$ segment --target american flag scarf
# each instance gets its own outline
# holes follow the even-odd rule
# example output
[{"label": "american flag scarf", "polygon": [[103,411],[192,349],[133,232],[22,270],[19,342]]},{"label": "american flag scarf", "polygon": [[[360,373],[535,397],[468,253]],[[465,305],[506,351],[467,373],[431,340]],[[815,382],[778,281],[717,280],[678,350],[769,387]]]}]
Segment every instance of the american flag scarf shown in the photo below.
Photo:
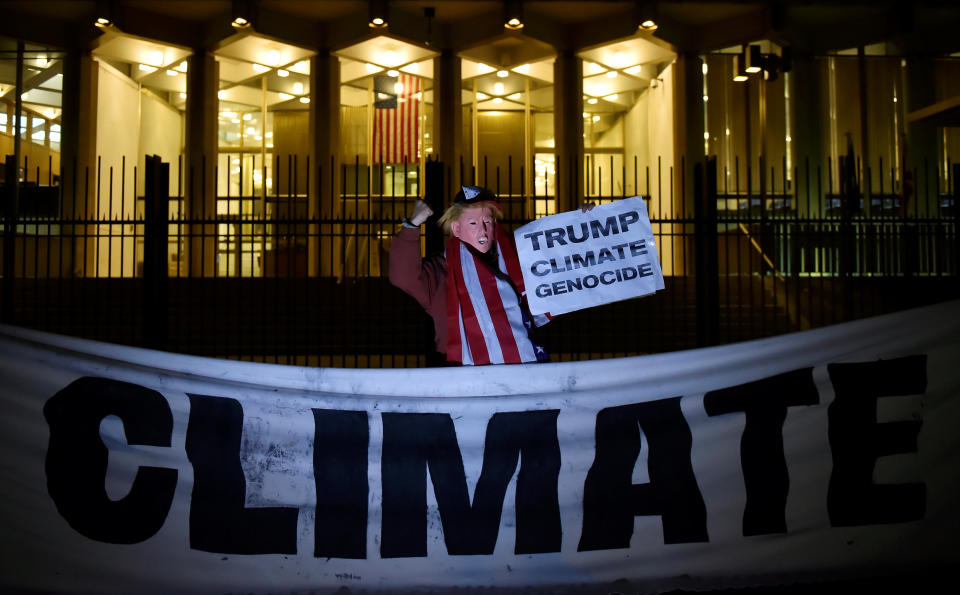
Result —
[{"label": "american flag scarf", "polygon": [[525,305],[521,302],[524,285],[515,247],[509,234],[502,227],[497,226],[497,243],[494,247],[498,266],[497,271],[465,243],[454,237],[448,238],[446,246],[447,280],[447,359],[467,365],[480,365],[494,363],[517,363],[547,361],[547,353],[531,335],[532,326],[545,324],[550,319],[545,316],[531,317]]}]

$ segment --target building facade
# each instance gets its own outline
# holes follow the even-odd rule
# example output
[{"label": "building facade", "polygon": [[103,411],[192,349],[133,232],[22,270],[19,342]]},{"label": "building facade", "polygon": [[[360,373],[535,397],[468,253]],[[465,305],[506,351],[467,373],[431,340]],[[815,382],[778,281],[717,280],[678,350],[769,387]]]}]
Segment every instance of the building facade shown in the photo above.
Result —
[{"label": "building facade", "polygon": [[[843,218],[953,220],[953,167],[960,150],[955,100],[960,96],[959,9],[949,3],[765,2],[420,0],[315,2],[285,0],[113,1],[37,2],[12,0],[1,5],[0,150],[5,156],[5,187],[17,186],[17,233],[5,230],[5,276],[141,277],[148,244],[140,227],[146,208],[148,154],[170,165],[164,174],[169,201],[166,266],[169,277],[235,277],[380,278],[393,223],[435,182],[446,201],[460,183],[481,183],[505,198],[508,220],[520,221],[573,208],[585,199],[600,201],[639,194],[647,197],[665,274],[679,279],[695,274],[694,218],[718,212],[733,218],[719,228],[721,257],[736,263],[757,258],[776,274],[831,275],[844,267],[830,255],[790,256],[778,241],[769,246],[745,217]],[[442,163],[442,183],[427,179],[429,162]],[[956,273],[938,260],[924,269],[933,274]],[[866,253],[858,251],[856,270],[869,273]],[[932,248],[932,254],[956,252],[947,243]],[[62,218],[55,232],[40,222]]]}]

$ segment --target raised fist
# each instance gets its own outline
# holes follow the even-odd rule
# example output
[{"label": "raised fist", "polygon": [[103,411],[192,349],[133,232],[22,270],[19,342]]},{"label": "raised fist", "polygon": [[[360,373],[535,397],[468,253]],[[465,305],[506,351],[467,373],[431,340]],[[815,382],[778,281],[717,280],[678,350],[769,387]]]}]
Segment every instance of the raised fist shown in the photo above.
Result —
[{"label": "raised fist", "polygon": [[434,213],[427,203],[420,199],[417,199],[415,203],[412,211],[408,218],[409,222],[414,225],[418,226],[422,224]]}]

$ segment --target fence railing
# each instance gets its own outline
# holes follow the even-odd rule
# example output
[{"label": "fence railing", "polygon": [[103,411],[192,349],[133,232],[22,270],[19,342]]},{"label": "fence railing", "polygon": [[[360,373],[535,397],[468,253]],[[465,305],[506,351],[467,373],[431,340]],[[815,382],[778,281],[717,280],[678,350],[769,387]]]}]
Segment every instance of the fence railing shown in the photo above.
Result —
[{"label": "fence railing", "polygon": [[[314,176],[322,183],[330,183],[329,169],[302,159],[293,168],[271,166],[272,185],[247,185],[246,195],[228,191],[196,206],[181,194],[192,174],[181,163],[164,164],[149,158],[145,168],[83,172],[71,193],[49,180],[26,179],[4,185],[2,313],[4,322],[107,341],[206,355],[307,365],[391,367],[432,364],[432,325],[416,303],[387,282],[389,244],[402,218],[422,192],[441,206],[450,196],[451,167],[362,166],[357,159],[340,167],[339,187],[325,203],[309,193],[310,184],[282,183],[283,175]],[[651,353],[768,336],[957,297],[957,187],[942,181],[933,192],[917,192],[904,209],[898,201],[882,208],[862,209],[863,202],[904,198],[854,192],[854,186],[818,192],[813,184],[800,185],[805,191],[748,193],[725,190],[712,162],[694,165],[701,181],[692,204],[682,197],[680,184],[668,184],[663,192],[646,195],[668,290],[657,295],[560,316],[541,334],[556,359],[580,359]],[[459,164],[460,179],[489,185],[500,196],[510,228],[556,208],[556,195],[535,193],[548,184],[499,187],[495,181],[514,178],[498,171],[482,173]],[[685,165],[679,171],[642,167],[621,189],[665,187],[648,181],[674,178]],[[438,248],[439,231],[430,227],[423,237],[427,250]],[[586,199],[604,203],[622,196],[585,192]],[[813,174],[797,170],[793,180]]]}]

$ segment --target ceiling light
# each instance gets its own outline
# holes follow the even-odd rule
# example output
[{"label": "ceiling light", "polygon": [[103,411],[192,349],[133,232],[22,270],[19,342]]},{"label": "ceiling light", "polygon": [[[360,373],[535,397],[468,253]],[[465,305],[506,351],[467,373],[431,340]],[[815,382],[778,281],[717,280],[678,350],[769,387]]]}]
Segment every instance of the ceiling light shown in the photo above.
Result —
[{"label": "ceiling light", "polygon": [[592,121],[594,122],[598,122],[600,120],[600,116],[598,115],[593,115],[592,117]]},{"label": "ceiling light", "polygon": [[281,59],[281,55],[279,51],[275,49],[268,51],[267,60],[268,64],[274,66],[278,66]]},{"label": "ceiling light", "polygon": [[252,119],[252,114],[250,113],[244,113],[242,117],[243,120],[248,121]]},{"label": "ceiling light", "polygon": [[610,70],[605,73],[606,78],[615,78],[618,76],[618,72],[615,70]]},{"label": "ceiling light", "polygon": [[115,0],[97,0],[95,11],[96,9],[94,24],[97,27],[103,29],[108,29],[114,26],[115,13],[116,4]]},{"label": "ceiling light", "polygon": [[185,92],[181,92],[180,91],[179,96],[181,99],[186,99],[187,95]]},{"label": "ceiling light", "polygon": [[637,17],[638,29],[651,33],[657,30],[658,26],[657,21],[657,3],[653,0],[638,0],[636,5],[637,7]]},{"label": "ceiling light", "polygon": [[252,66],[253,70],[258,73],[263,73],[269,71],[270,69],[269,67],[258,63],[253,63]]},{"label": "ceiling light", "polygon": [[282,78],[288,77],[289,76],[289,72],[288,71],[283,69],[279,69],[277,72],[277,75]]},{"label": "ceiling light", "polygon": [[279,95],[279,97],[284,100],[288,100],[293,98],[293,95],[281,92],[277,94]]},{"label": "ceiling light", "polygon": [[226,91],[222,90],[219,90],[217,94],[218,95],[218,99],[222,100],[226,98]]},{"label": "ceiling light", "polygon": [[481,92],[476,92],[476,96],[478,100],[485,100],[489,98],[489,95],[486,94]]},{"label": "ceiling light", "polygon": [[390,77],[394,77],[394,78],[399,76],[399,72],[396,70],[390,69],[392,70],[388,70],[387,75]]},{"label": "ceiling light", "polygon": [[139,64],[138,67],[139,70],[145,72],[153,72],[157,70],[155,67],[144,64]]},{"label": "ceiling light", "polygon": [[519,30],[524,27],[522,11],[522,2],[519,0],[506,0],[504,4],[505,10],[504,23],[504,27],[511,30]]},{"label": "ceiling light", "polygon": [[237,29],[245,29],[251,26],[250,1],[248,0],[233,0],[232,3],[231,18],[232,16],[231,26]]},{"label": "ceiling light", "polygon": [[402,83],[398,82],[396,84],[395,82],[393,89],[395,93],[395,94],[399,95],[403,93],[404,87]]},{"label": "ceiling light", "polygon": [[306,104],[310,103],[310,98],[308,97],[300,97],[299,99],[300,103]]},{"label": "ceiling light", "polygon": [[497,95],[502,95],[504,92],[504,87],[503,83],[497,82],[494,86],[494,93]]},{"label": "ceiling light", "polygon": [[592,97],[587,100],[587,103],[593,105],[598,103],[598,99],[596,97]]},{"label": "ceiling light", "polygon": [[618,94],[614,93],[604,97],[605,100],[610,101],[616,101],[618,98]]},{"label": "ceiling light", "polygon": [[303,94],[303,84],[300,82],[296,82],[293,86],[293,90],[294,94],[299,95]]},{"label": "ceiling light", "polygon": [[505,78],[509,76],[509,72],[506,70],[501,70],[497,71],[497,77],[501,78]]},{"label": "ceiling light", "polygon": [[383,55],[383,63],[391,66],[396,63],[396,56],[395,52],[391,50],[386,50]]},{"label": "ceiling light", "polygon": [[622,68],[622,67],[626,66],[626,56],[622,51],[618,51],[614,53],[612,60],[614,66],[618,68]]},{"label": "ceiling light", "polygon": [[369,16],[368,25],[372,28],[383,28],[388,26],[388,4],[387,0],[370,0],[369,5]]},{"label": "ceiling light", "polygon": [[497,104],[502,103],[503,99],[499,97],[495,97],[493,100],[493,102]]},{"label": "ceiling light", "polygon": [[511,94],[507,98],[515,101],[519,101],[523,97],[522,93],[519,92]]}]

